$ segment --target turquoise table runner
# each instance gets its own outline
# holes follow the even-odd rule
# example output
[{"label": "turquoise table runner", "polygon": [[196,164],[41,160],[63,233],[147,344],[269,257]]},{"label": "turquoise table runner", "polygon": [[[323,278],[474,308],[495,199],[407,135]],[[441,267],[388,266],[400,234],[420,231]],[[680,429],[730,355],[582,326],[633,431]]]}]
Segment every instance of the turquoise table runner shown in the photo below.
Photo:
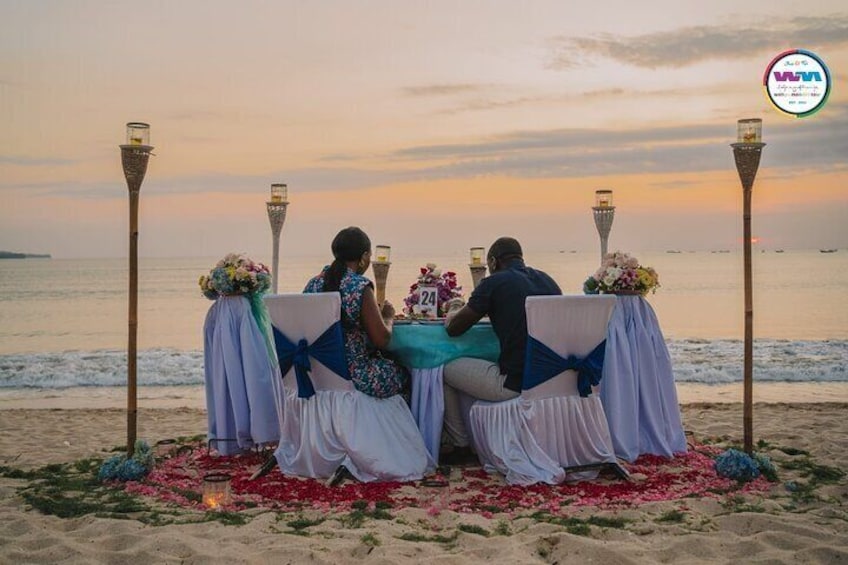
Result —
[{"label": "turquoise table runner", "polygon": [[460,357],[471,357],[497,361],[500,352],[498,340],[490,324],[476,324],[463,335],[456,337],[448,336],[442,323],[410,323],[408,324],[396,324],[393,329],[393,334],[388,349],[395,354],[401,363],[410,368],[421,369],[434,368]]}]

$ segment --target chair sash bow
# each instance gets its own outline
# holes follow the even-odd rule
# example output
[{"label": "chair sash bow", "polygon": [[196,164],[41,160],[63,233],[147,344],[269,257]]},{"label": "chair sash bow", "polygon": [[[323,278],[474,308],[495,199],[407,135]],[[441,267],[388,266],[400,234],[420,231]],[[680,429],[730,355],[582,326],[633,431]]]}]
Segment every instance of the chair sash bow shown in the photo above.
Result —
[{"label": "chair sash bow", "polygon": [[604,340],[593,349],[591,353],[582,359],[572,355],[564,358],[536,339],[529,336],[525,361],[522,389],[527,390],[545,382],[566,370],[576,370],[578,374],[578,390],[581,397],[588,397],[592,392],[592,386],[600,384],[605,354],[606,339]]},{"label": "chair sash bow", "polygon": [[315,395],[315,391],[309,373],[311,369],[310,357],[315,359],[346,380],[350,380],[347,363],[345,357],[343,337],[340,323],[336,322],[331,326],[310,345],[306,339],[300,339],[296,345],[275,327],[272,327],[276,351],[280,366],[281,375],[285,376],[294,365],[299,398],[309,398]]}]

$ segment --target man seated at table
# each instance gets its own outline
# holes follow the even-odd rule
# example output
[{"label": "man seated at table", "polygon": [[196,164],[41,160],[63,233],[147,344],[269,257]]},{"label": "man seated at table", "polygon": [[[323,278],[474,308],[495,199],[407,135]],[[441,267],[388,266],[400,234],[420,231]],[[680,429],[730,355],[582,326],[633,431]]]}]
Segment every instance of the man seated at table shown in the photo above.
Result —
[{"label": "man seated at table", "polygon": [[500,355],[497,363],[475,358],[460,358],[446,364],[443,371],[445,412],[443,438],[444,454],[440,456],[440,463],[457,465],[477,462],[477,458],[471,449],[469,436],[462,416],[459,392],[487,401],[502,401],[517,397],[521,390],[526,344],[528,337],[525,307],[525,298],[536,295],[562,295],[561,289],[547,273],[525,266],[522,249],[517,239],[502,236],[492,244],[487,253],[487,264],[490,274],[479,283],[464,306],[460,301],[452,303],[445,322],[446,332],[453,337],[463,334],[484,316],[488,316],[500,344]]}]

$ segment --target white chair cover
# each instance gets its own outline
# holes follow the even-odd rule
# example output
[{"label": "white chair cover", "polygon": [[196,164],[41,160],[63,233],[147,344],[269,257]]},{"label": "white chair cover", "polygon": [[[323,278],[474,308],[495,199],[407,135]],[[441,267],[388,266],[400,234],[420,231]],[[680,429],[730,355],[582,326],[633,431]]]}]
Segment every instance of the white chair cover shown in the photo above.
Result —
[{"label": "white chair cover", "polygon": [[[393,480],[404,481],[417,480],[433,469],[434,465],[408,407],[400,396],[383,399],[374,398],[355,390],[352,382],[337,375],[314,358],[310,358],[311,368],[310,376],[316,394],[309,398],[299,398],[294,366],[283,377],[283,402],[279,445],[275,455],[282,473],[307,477],[324,478],[331,476],[340,465],[345,465],[354,477],[363,482]],[[272,325],[296,344],[302,338],[312,343],[328,328],[340,320],[340,293],[318,293],[314,294],[284,294],[264,297]]]},{"label": "white chair cover", "polygon": [[[497,471],[503,474],[509,484],[529,485],[538,482],[557,484],[565,480],[592,478],[597,472],[566,474],[563,467],[616,462],[604,409],[598,396],[579,397],[576,371],[568,370],[528,390],[523,390],[518,398],[501,402],[476,401],[469,412],[470,428],[475,448],[487,471]],[[528,334],[562,357],[572,355],[583,358],[604,340],[608,324],[615,302],[614,296],[540,296],[526,298]]]}]

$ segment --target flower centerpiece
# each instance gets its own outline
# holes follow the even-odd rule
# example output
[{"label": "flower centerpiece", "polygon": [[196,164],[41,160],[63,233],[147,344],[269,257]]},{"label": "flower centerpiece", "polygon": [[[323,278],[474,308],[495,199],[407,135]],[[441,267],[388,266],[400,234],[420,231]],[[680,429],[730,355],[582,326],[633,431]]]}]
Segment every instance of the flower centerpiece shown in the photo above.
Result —
[{"label": "flower centerpiece", "polygon": [[428,307],[420,305],[420,287],[435,287],[437,291],[437,310],[434,314],[441,317],[446,314],[448,301],[462,297],[462,287],[457,284],[456,273],[451,271],[442,272],[434,263],[428,263],[420,269],[420,273],[416,281],[410,287],[408,296],[404,299],[404,313],[411,318],[429,317],[430,312]]},{"label": "flower centerpiece", "polygon": [[638,260],[626,253],[618,251],[606,255],[600,268],[584,282],[583,288],[584,294],[633,294],[644,295],[650,292],[655,292],[656,288],[660,286],[657,273],[653,268],[640,265]]},{"label": "flower centerpiece", "polygon": [[201,276],[198,282],[203,295],[211,300],[215,300],[221,296],[228,296],[258,294],[266,292],[271,287],[271,275],[268,267],[261,263],[255,262],[246,256],[241,254],[230,253],[217,263],[208,275]]}]

